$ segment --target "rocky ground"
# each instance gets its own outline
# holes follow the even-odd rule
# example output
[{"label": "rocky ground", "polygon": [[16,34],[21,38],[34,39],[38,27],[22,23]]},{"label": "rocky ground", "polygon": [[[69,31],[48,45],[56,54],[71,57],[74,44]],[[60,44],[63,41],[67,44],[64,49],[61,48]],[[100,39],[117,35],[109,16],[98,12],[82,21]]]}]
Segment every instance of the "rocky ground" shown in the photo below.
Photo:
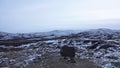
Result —
[{"label": "rocky ground", "polygon": [[59,57],[61,56],[55,53],[52,53],[52,54],[45,56],[44,57],[44,61],[42,62],[46,62],[41,64],[44,66],[40,66],[41,63],[40,62],[38,63],[33,63],[27,66],[27,68],[40,68],[38,67],[45,68],[101,68],[99,67],[93,63],[93,62],[86,59],[82,59],[76,58],[75,61],[76,59],[76,63],[71,63],[66,60],[65,60],[61,57]]},{"label": "rocky ground", "polygon": [[[77,45],[76,43],[75,47],[77,47],[77,50],[75,59],[77,63],[70,63],[65,60],[61,57],[60,57],[59,53],[59,49],[56,49],[57,43],[56,45],[54,44],[58,42],[55,40],[54,39],[51,43],[47,43],[51,41],[39,41],[41,42],[27,44],[15,47],[13,46],[5,46],[1,45],[1,47],[4,49],[0,51],[0,68],[62,68],[60,67],[65,68],[120,68],[120,48],[118,43],[111,43],[112,45],[115,44],[115,47],[107,46],[102,44],[107,44],[105,43],[107,42],[98,44],[99,46],[95,47],[97,48],[89,49],[94,45],[89,42],[90,43],[81,44]],[[62,43],[63,46],[66,43]],[[118,40],[117,42],[119,42]]]}]

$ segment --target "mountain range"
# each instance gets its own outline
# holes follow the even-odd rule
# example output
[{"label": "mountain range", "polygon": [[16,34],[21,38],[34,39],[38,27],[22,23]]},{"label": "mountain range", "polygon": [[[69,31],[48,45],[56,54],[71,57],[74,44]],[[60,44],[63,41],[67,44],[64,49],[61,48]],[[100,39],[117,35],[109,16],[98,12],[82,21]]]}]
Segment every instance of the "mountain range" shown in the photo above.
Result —
[{"label": "mountain range", "polygon": [[0,32],[0,40],[4,40],[15,39],[27,39],[38,38],[53,37],[69,36],[75,36],[83,38],[88,38],[97,39],[95,38],[99,39],[103,38],[101,39],[108,39],[108,37],[112,39],[116,38],[114,39],[118,38],[116,39],[120,38],[120,30],[115,30],[103,28],[99,28],[101,29],[93,29],[82,31],[84,30],[56,30],[48,32],[43,32],[29,33],[14,33]]}]

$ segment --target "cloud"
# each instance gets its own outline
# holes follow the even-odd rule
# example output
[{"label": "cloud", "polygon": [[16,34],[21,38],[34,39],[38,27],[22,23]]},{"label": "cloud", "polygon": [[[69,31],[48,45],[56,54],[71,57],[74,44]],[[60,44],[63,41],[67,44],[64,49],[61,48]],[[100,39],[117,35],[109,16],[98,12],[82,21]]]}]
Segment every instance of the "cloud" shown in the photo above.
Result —
[{"label": "cloud", "polygon": [[20,8],[16,9],[16,11],[17,11],[20,12],[18,11],[24,12],[28,12],[40,10],[44,9],[48,9],[49,7],[49,5],[44,3],[40,3],[36,4],[31,4],[24,6],[23,6]]},{"label": "cloud", "polygon": [[[110,22],[106,24],[105,24],[104,20],[102,23],[101,20],[120,19],[120,3],[119,5],[120,0],[22,0],[18,1],[12,0],[11,1],[7,0],[6,1],[2,0],[1,4],[0,5],[1,10],[0,13],[0,26],[2,23],[2,27],[3,31],[5,29],[9,31],[13,30],[12,29],[16,29],[15,31],[19,30],[20,31],[25,30],[23,31],[38,30],[40,29],[42,31],[46,30],[59,29],[69,29],[90,28],[104,27],[108,27],[108,24],[111,23],[110,26],[111,29],[113,24],[115,24],[119,25],[119,23]],[[13,27],[13,25],[15,26],[17,27]],[[116,25],[113,26],[114,28]],[[20,28],[23,27],[22,29]],[[119,28],[118,26],[117,28]],[[11,29],[9,28],[13,28]]]}]

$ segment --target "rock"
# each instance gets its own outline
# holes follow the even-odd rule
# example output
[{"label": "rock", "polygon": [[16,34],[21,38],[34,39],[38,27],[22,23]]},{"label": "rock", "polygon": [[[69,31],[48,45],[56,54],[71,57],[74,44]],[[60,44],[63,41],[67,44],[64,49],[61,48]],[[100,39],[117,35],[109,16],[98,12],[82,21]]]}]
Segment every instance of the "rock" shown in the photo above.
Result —
[{"label": "rock", "polygon": [[24,67],[25,67],[24,63],[22,62],[18,62],[14,64],[13,67],[17,68]]},{"label": "rock", "polygon": [[105,56],[110,59],[118,60],[120,58],[113,56]]},{"label": "rock", "polygon": [[120,68],[120,62],[112,62],[112,63],[116,68]]},{"label": "rock", "polygon": [[0,66],[1,68],[4,67],[8,67],[9,68],[9,62],[8,64],[7,60],[4,60],[0,61]]}]

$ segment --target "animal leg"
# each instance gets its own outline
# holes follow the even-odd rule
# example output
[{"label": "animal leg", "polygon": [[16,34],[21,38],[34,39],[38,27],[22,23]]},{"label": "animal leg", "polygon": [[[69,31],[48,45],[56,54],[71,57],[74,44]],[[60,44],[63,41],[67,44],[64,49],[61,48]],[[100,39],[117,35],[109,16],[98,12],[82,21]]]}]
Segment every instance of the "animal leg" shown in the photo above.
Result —
[{"label": "animal leg", "polygon": [[76,62],[72,56],[70,59],[71,64],[72,63],[76,63]]}]

